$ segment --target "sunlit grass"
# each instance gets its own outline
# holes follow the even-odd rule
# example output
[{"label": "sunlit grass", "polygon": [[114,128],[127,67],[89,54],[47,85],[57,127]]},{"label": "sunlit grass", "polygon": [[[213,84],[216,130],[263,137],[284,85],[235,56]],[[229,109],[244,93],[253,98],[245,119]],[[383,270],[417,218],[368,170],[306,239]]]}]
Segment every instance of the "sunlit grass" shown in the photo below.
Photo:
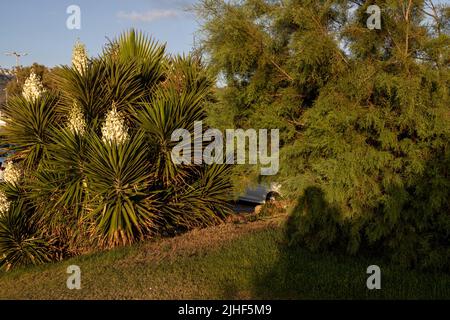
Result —
[{"label": "sunlit grass", "polygon": [[[241,225],[230,225],[203,230],[191,236],[185,235],[172,239],[126,247],[92,255],[79,257],[64,262],[28,268],[0,274],[0,298],[51,299],[234,299],[361,299],[382,298],[405,299],[450,299],[450,274],[428,274],[403,270],[394,266],[389,266],[377,259],[346,257],[328,254],[313,254],[300,249],[296,250],[286,249],[283,244],[283,228],[268,224],[261,228],[252,228],[253,223]],[[82,290],[70,290],[66,288],[66,267],[72,264],[80,265],[82,272]],[[380,265],[382,273],[382,290],[368,290],[366,286],[366,268],[372,264]]]}]

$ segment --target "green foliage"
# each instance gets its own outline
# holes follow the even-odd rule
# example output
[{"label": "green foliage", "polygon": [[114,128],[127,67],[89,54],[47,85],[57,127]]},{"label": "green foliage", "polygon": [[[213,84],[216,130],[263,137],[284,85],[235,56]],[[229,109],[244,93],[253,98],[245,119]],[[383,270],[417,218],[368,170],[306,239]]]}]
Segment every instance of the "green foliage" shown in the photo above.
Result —
[{"label": "green foliage", "polygon": [[171,159],[171,150],[178,143],[171,141],[171,135],[176,129],[183,128],[191,132],[194,130],[194,122],[204,120],[205,116],[204,104],[211,93],[212,82],[204,73],[199,62],[190,57],[182,58],[180,57],[172,61],[169,77],[154,94],[151,100],[143,103],[140,109],[136,113],[136,120],[142,129],[146,132],[149,143],[153,149],[155,164],[159,171],[158,175],[162,182],[167,185],[172,181],[183,177],[185,172],[182,168],[175,165]]},{"label": "green foliage", "polygon": [[219,223],[218,222],[232,211],[228,202],[230,198],[229,190],[231,189],[231,185],[229,181],[230,168],[224,165],[216,165],[214,164],[208,167],[192,170],[185,179],[191,182],[173,186],[167,190],[164,199],[163,197],[164,207],[162,210],[167,218],[167,231],[171,233],[174,228],[179,227],[186,229]]},{"label": "green foliage", "polygon": [[[19,96],[12,97],[5,109],[6,123],[2,131],[11,149],[16,151],[14,158],[25,170],[23,183],[14,199],[8,194],[11,204],[21,200],[27,203],[27,218],[41,229],[36,245],[43,239],[52,239],[52,259],[135,242],[157,234],[166,234],[217,223],[230,211],[227,201],[229,196],[229,168],[225,166],[184,165],[175,167],[171,159],[172,131],[179,128],[191,130],[194,122],[205,119],[205,104],[211,100],[213,80],[199,59],[190,56],[170,57],[165,55],[165,48],[141,33],[130,30],[109,43],[100,57],[89,59],[85,68],[59,67],[52,78],[56,85],[54,93],[44,93],[32,103]],[[104,137],[106,118],[116,108],[116,121],[122,121],[120,127],[127,132],[120,141]],[[115,121],[106,132],[119,129]],[[11,266],[22,264],[14,260],[8,259]],[[28,237],[28,229],[24,229],[24,238]],[[35,258],[35,262],[44,262],[41,258]],[[15,231],[20,235],[20,224]],[[74,129],[77,125],[84,129]]]},{"label": "green foliage", "polygon": [[99,138],[94,137],[89,141],[88,154],[88,161],[85,168],[88,187],[91,199],[90,205],[92,208],[89,213],[88,218],[92,219],[95,226],[95,230],[108,245],[127,244],[142,236],[145,232],[154,229],[157,213],[152,203],[152,197],[148,190],[150,171],[150,164],[146,158],[146,147],[143,134],[141,133],[132,137],[123,144],[106,143]]},{"label": "green foliage", "polygon": [[293,209],[286,226],[286,232],[289,241],[289,245],[299,244],[303,245],[312,250],[319,250],[330,249],[336,242],[339,237],[342,221],[340,214],[338,209],[329,205],[326,200],[323,191],[316,187],[308,187]]},{"label": "green foliage", "polygon": [[[435,5],[430,1],[376,1],[381,10],[382,30],[369,30],[366,25],[368,6],[374,2],[298,0],[284,3],[260,0],[232,2],[216,0],[204,0],[197,9],[204,21],[203,47],[216,71],[226,82],[219,104],[225,111],[226,119],[232,119],[230,126],[261,128],[280,128],[280,175],[272,178],[282,183],[284,193],[300,200],[293,210],[293,225],[298,229],[293,240],[315,250],[341,248],[353,254],[364,252],[382,252],[401,265],[449,270],[450,200],[449,172],[450,104],[450,37],[448,5]],[[222,112],[210,113],[214,123],[223,123]]]},{"label": "green foliage", "polygon": [[10,149],[17,152],[15,157],[22,159],[26,169],[33,169],[39,164],[41,160],[47,156],[47,148],[50,142],[50,133],[56,122],[56,114],[55,110],[58,99],[50,93],[45,93],[33,101],[27,101],[22,95],[13,96],[8,102],[3,109],[5,125],[1,131],[6,142],[11,145]]},{"label": "green foliage", "polygon": [[22,266],[30,264],[36,264],[51,261],[51,246],[48,240],[43,238],[39,231],[37,226],[32,223],[31,216],[32,211],[21,201],[16,201],[11,206],[8,212],[0,217],[0,267],[4,267],[8,269],[13,266]]},{"label": "green foliage", "polygon": [[[443,272],[434,273],[403,269],[374,257],[350,257],[337,254],[312,253],[302,248],[286,248],[285,235],[277,220],[258,221],[258,228],[252,223],[231,224],[169,239],[159,239],[130,247],[113,249],[106,252],[74,258],[67,261],[29,268],[24,268],[8,273],[0,272],[0,295],[5,299],[193,299],[316,299],[364,299],[421,300],[448,299],[450,295],[450,274]],[[63,284],[67,281],[66,267],[74,264],[89,272],[82,273],[83,290],[68,290]],[[365,285],[368,277],[365,271],[372,264],[380,265],[382,272],[382,290],[368,290]]]}]

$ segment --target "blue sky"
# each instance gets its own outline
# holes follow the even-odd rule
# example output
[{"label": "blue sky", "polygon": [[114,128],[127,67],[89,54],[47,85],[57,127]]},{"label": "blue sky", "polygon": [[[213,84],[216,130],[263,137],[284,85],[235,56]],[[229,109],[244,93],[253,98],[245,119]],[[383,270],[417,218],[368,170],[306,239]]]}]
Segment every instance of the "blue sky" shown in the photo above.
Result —
[{"label": "blue sky", "polygon": [[[144,31],[160,42],[167,43],[168,52],[176,53],[189,52],[193,44],[193,36],[198,27],[195,17],[192,13],[184,10],[196,1],[194,0],[94,0],[44,0],[34,1],[19,0],[9,1],[1,0],[0,5],[0,67],[9,68],[15,65],[15,58],[4,55],[5,52],[16,51],[30,54],[20,59],[22,65],[29,65],[35,62],[49,66],[70,63],[72,47],[78,37],[86,45],[89,55],[94,56],[100,52],[102,47],[107,41],[105,37],[113,38],[125,30],[133,27]],[[71,30],[66,27],[66,21],[70,15],[65,11],[69,5],[78,5],[81,10],[81,30]]]},{"label": "blue sky", "polygon": [[[199,28],[194,15],[184,10],[195,2],[194,0],[48,0],[0,0],[0,67],[9,68],[15,65],[15,57],[5,56],[5,52],[16,51],[20,53],[25,52],[29,54],[21,59],[21,65],[29,65],[35,62],[49,66],[70,63],[72,46],[78,37],[86,45],[90,56],[96,56],[107,41],[105,37],[113,38],[125,30],[134,27],[150,34],[157,40],[167,44],[168,51],[172,53],[188,52],[192,48],[194,32]],[[66,12],[69,5],[78,5],[81,10],[81,30],[69,30],[66,26],[66,21],[69,16]],[[449,3],[450,0],[436,0],[437,3]]]}]

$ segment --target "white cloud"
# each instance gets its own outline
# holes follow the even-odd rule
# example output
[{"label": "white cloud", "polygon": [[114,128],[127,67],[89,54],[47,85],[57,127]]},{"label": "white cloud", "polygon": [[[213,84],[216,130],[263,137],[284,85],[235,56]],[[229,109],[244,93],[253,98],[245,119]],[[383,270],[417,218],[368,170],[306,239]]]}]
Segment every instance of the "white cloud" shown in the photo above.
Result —
[{"label": "white cloud", "polygon": [[155,9],[157,10],[152,10],[144,12],[138,12],[134,11],[128,12],[120,11],[117,15],[119,19],[135,21],[136,22],[150,22],[163,19],[170,18],[175,18],[180,16],[182,12],[178,10],[169,9],[163,10]]}]

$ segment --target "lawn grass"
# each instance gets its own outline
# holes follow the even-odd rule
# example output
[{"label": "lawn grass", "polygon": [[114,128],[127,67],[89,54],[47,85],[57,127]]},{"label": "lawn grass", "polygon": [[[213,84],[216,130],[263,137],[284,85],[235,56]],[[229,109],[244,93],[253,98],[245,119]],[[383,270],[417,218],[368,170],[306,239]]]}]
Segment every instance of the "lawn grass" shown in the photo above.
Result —
[{"label": "lawn grass", "polygon": [[[301,249],[285,249],[282,223],[268,220],[241,224],[229,224],[193,232],[170,239],[164,239],[86,256],[77,257],[63,262],[31,267],[0,273],[0,299],[282,299],[435,299],[450,299],[450,274],[429,274],[403,270],[397,267],[387,265],[378,259],[354,258],[330,254],[314,254]],[[373,263],[379,265],[382,273],[382,290],[368,290],[366,286],[366,268]],[[73,264],[80,266],[82,273],[82,290],[69,290],[66,286],[66,267]]]}]

